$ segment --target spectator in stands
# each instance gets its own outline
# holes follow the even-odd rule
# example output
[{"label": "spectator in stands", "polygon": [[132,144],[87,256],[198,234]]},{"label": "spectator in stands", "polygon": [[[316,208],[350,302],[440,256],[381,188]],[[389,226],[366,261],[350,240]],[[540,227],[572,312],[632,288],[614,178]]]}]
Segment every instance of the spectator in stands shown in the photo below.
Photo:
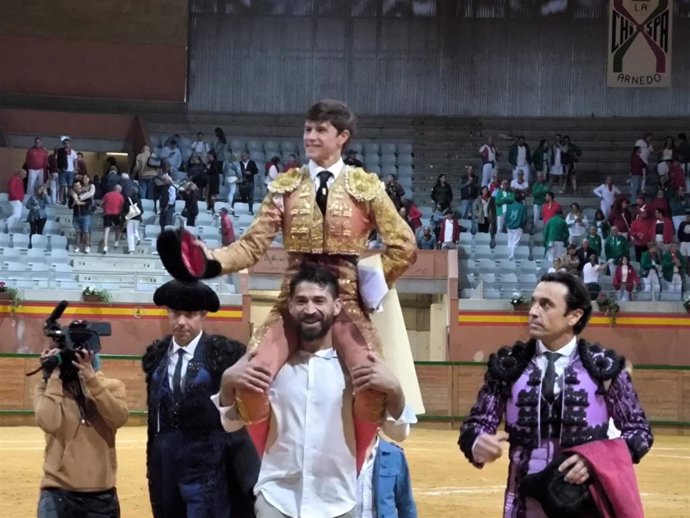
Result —
[{"label": "spectator in stands", "polygon": [[496,195],[497,223],[496,233],[500,233],[504,232],[504,223],[508,205],[514,202],[515,198],[515,194],[510,191],[508,180],[503,180],[501,184],[501,188]]},{"label": "spectator in stands", "polygon": [[177,145],[177,139],[171,139],[167,145],[167,149],[165,161],[170,165],[171,176],[174,177],[179,174],[182,166],[182,156],[180,151]]},{"label": "spectator in stands", "polygon": [[578,203],[571,203],[571,209],[566,218],[566,224],[568,225],[569,233],[569,243],[575,246],[576,248],[580,246],[586,234],[589,227],[589,220],[580,207]]},{"label": "spectator in stands", "polygon": [[[649,156],[653,151],[653,147],[651,143],[653,136],[652,132],[648,132],[643,135],[644,136],[635,142],[634,147],[640,147],[640,156],[643,161],[648,173],[649,171]],[[644,193],[644,183],[643,181],[642,190]]]},{"label": "spectator in stands", "polygon": [[266,164],[265,179],[265,184],[268,189],[268,185],[277,178],[281,170],[280,165],[280,158],[278,155],[274,155]]},{"label": "spectator in stands", "polygon": [[618,293],[617,297],[619,301],[628,301],[632,300],[632,292],[640,286],[641,282],[639,277],[633,266],[629,264],[629,260],[627,256],[623,256],[620,263],[616,269],[613,278],[613,287]]},{"label": "spectator in stands", "polygon": [[569,273],[575,276],[578,276],[580,271],[580,261],[576,253],[577,249],[574,245],[568,244],[566,250],[566,254],[562,258],[562,267]]},{"label": "spectator in stands", "polygon": [[26,207],[28,211],[27,221],[30,223],[30,236],[37,234],[42,234],[47,219],[46,208],[49,202],[45,187],[44,185],[39,185],[36,190],[35,194],[31,195],[26,202]]},{"label": "spectator in stands", "polygon": [[442,222],[444,218],[444,210],[442,210],[439,204],[436,204],[434,210],[431,215],[430,220],[433,230],[435,236],[437,240],[440,239],[440,230]]},{"label": "spectator in stands", "polygon": [[[398,211],[402,205],[402,201],[405,194],[405,190],[404,189],[397,180],[396,175],[390,174],[386,177],[385,184],[385,189],[388,195],[393,202]],[[432,200],[433,198],[433,188],[432,190]]]},{"label": "spectator in stands", "polygon": [[207,153],[206,162],[206,175],[208,179],[206,190],[206,197],[207,211],[213,214],[215,211],[215,202],[220,190],[220,183],[222,170],[218,168],[218,162],[216,158],[215,151],[212,150]]},{"label": "spectator in stands", "polygon": [[674,233],[672,220],[659,209],[656,209],[654,215],[654,220],[652,226],[654,236],[654,240],[658,245],[662,247],[669,244],[673,241]]},{"label": "spectator in stands", "polygon": [[472,220],[473,226],[478,232],[495,234],[496,222],[496,210],[495,199],[490,195],[489,188],[485,186],[482,187],[480,195],[474,201],[472,209]]},{"label": "spectator in stands", "polygon": [[610,225],[604,213],[601,209],[597,209],[595,213],[594,224],[597,230],[597,234],[599,235],[604,243],[608,238],[610,234]]},{"label": "spectator in stands", "polygon": [[[294,168],[300,169],[301,165],[296,154],[291,152],[288,156],[288,160],[284,167],[284,173]],[[349,164],[345,162],[347,165],[352,165],[355,167],[361,167],[364,165],[357,159],[358,165],[354,163]],[[349,149],[348,154],[352,151],[355,151]],[[354,154],[356,155],[356,151]]]},{"label": "spectator in stands", "polygon": [[670,291],[674,293],[679,293],[683,291],[684,277],[686,272],[687,262],[682,256],[679,251],[676,242],[671,242],[667,250],[662,257],[662,273],[663,277],[670,285]]},{"label": "spectator in stands", "polygon": [[671,218],[672,218],[674,229],[677,232],[681,223],[685,220],[685,215],[688,208],[690,208],[690,204],[685,196],[684,190],[684,186],[681,186],[676,189],[674,197],[669,201]]},{"label": "spectator in stands", "polygon": [[207,154],[211,149],[209,144],[204,141],[203,134],[202,132],[198,132],[195,140],[191,144],[191,152],[190,159],[195,156],[200,158],[204,162],[207,158]]},{"label": "spectator in stands", "polygon": [[621,192],[614,184],[611,176],[607,176],[604,183],[593,190],[593,192],[600,200],[600,207],[605,216],[608,217],[611,209],[616,199],[621,193]]},{"label": "spectator in stands", "polygon": [[561,148],[562,152],[562,161],[564,169],[564,173],[562,179],[561,194],[565,194],[567,187],[567,180],[570,179],[571,185],[573,190],[573,194],[578,194],[576,174],[576,164],[582,153],[581,149],[570,141],[570,136],[564,136],[563,143]]},{"label": "spectator in stands", "polygon": [[216,174],[220,176],[224,174],[224,164],[228,158],[228,145],[226,137],[222,128],[216,127],[214,130],[215,139],[212,151],[214,152],[217,170]]},{"label": "spectator in stands", "polygon": [[635,220],[641,213],[644,218],[649,216],[647,204],[644,194],[639,194],[636,198],[636,202],[633,208],[633,214]]},{"label": "spectator in stands", "polygon": [[677,157],[677,152],[674,140],[672,136],[666,136],[663,148],[661,150],[657,155],[658,159],[657,166],[657,171],[660,176],[666,176],[668,173],[673,159]]},{"label": "spectator in stands", "polygon": [[132,171],[135,179],[139,181],[140,198],[145,199],[154,199],[155,185],[155,179],[157,175],[158,169],[155,164],[159,163],[158,159],[151,151],[150,146],[145,145],[140,153],[136,157],[134,166]]},{"label": "spectator in stands", "polygon": [[439,249],[456,249],[458,245],[461,228],[458,221],[454,216],[452,209],[449,208],[444,211],[444,218],[441,224],[439,239]]},{"label": "spectator in stands", "polygon": [[532,157],[529,145],[526,144],[524,136],[518,136],[514,144],[510,147],[508,159],[513,169],[512,176],[514,182],[518,177],[518,173],[522,172],[525,179],[529,184],[530,166],[532,162]]},{"label": "spectator in stands", "polygon": [[568,241],[569,237],[569,232],[567,224],[564,219],[562,210],[558,210],[548,221],[545,225],[543,235],[546,252],[547,261],[551,263],[557,258],[563,255],[565,245]]},{"label": "spectator in stands", "polygon": [[48,153],[42,143],[42,139],[35,137],[33,146],[27,150],[25,158],[25,167],[27,168],[28,178],[26,193],[30,196],[34,194],[38,186],[43,185],[45,175],[48,171]]},{"label": "spectator in stands", "polygon": [[95,174],[93,178],[92,185],[93,183],[95,191],[94,198],[96,200],[101,200],[104,194],[104,192],[102,182],[98,174]]},{"label": "spectator in stands", "polygon": [[82,152],[77,152],[76,173],[74,174],[82,176],[88,173],[88,168],[85,161],[84,156]]},{"label": "spectator in stands", "polygon": [[124,197],[124,193],[128,193],[135,184],[133,180],[130,177],[128,173],[122,172],[119,177],[119,181],[118,183],[121,187],[123,195]]},{"label": "spectator in stands", "polygon": [[221,242],[223,246],[227,246],[231,244],[236,240],[233,223],[228,213],[228,209],[224,207],[220,211],[220,222],[221,238]]},{"label": "spectator in stands", "polygon": [[[424,250],[432,250],[436,249],[437,245],[437,240],[431,232],[430,226],[424,226],[421,234],[418,235],[417,240],[417,248]],[[690,231],[690,225],[689,228]]]},{"label": "spectator in stands", "polygon": [[690,258],[690,209],[687,209],[685,215],[685,219],[679,226],[677,234],[680,245],[680,251],[686,258]]},{"label": "spectator in stands", "polygon": [[57,165],[59,172],[58,177],[60,186],[59,199],[61,204],[65,203],[68,189],[74,182],[74,177],[76,166],[77,154],[72,148],[70,138],[62,138],[63,146],[57,150],[56,159]]},{"label": "spectator in stands", "polygon": [[611,230],[611,234],[605,242],[605,252],[607,260],[610,265],[610,271],[614,271],[616,266],[621,263],[620,262],[621,257],[629,255],[629,245],[628,241],[624,236],[620,234],[618,227],[612,225]]},{"label": "spectator in stands", "polygon": [[633,151],[630,162],[630,186],[631,196],[635,197],[644,191],[644,187],[646,175],[646,165],[641,157],[642,149],[638,146],[636,146]]},{"label": "spectator in stands", "polygon": [[556,214],[560,212],[562,215],[562,208],[560,204],[555,200],[555,194],[551,191],[547,191],[544,196],[545,202],[542,206],[541,210],[542,212],[542,217],[544,226],[546,226],[549,220]]},{"label": "spectator in stands", "polygon": [[500,155],[495,146],[493,137],[488,137],[487,143],[480,147],[479,152],[482,163],[482,173],[481,186],[489,185],[492,173],[496,171],[497,159]]},{"label": "spectator in stands", "polygon": [[[549,172],[550,176],[550,184],[553,185],[554,183],[564,185],[563,174],[564,176],[565,170],[562,159],[563,145],[561,134],[557,134],[550,150],[550,168]],[[560,191],[563,191],[562,187]]]},{"label": "spectator in stands", "polygon": [[[459,205],[459,214],[461,219],[469,219],[471,216],[471,212],[472,204],[479,194],[479,182],[475,174],[472,166],[468,165],[466,168],[466,175],[460,185],[460,193],[461,197]],[[452,192],[451,190],[450,197],[452,201]],[[450,186],[446,184],[449,190],[450,190]]]},{"label": "spectator in stands", "polygon": [[[365,166],[358,157],[357,151],[353,149],[349,149],[346,153],[344,160],[345,165],[348,165],[354,167],[362,168]],[[296,156],[293,154],[291,155],[296,162]],[[298,165],[292,167],[299,167],[299,163]],[[289,170],[287,167],[285,170]]]},{"label": "spectator in stands", "polygon": [[630,227],[633,220],[632,211],[628,208],[629,203],[626,198],[618,198],[615,202],[609,214],[609,221],[612,226],[617,226],[621,234],[627,238],[629,237]]},{"label": "spectator in stands", "polygon": [[229,209],[231,214],[235,214],[232,208],[234,201],[237,185],[239,178],[239,170],[236,164],[233,160],[226,160],[224,163],[224,180],[227,191],[227,202],[232,207]]},{"label": "spectator in stands", "polygon": [[524,199],[529,193],[529,184],[522,169],[517,172],[517,178],[512,180],[510,184],[511,191],[512,191],[516,194],[519,192]]},{"label": "spectator in stands", "polygon": [[678,156],[679,162],[684,172],[686,179],[686,191],[690,192],[690,144],[685,133],[678,133]]},{"label": "spectator in stands", "polygon": [[[664,175],[662,176],[658,176],[657,184],[655,187],[654,193],[656,197],[659,197],[659,193],[663,193],[663,198],[668,201],[672,198],[674,194],[674,190],[672,189],[668,175]],[[668,210],[665,214],[669,214]]]},{"label": "spectator in stands", "polygon": [[685,174],[683,169],[677,156],[672,160],[668,175],[668,183],[672,191],[674,191],[680,187],[684,189],[686,187]]},{"label": "spectator in stands", "polygon": [[655,210],[659,210],[666,215],[670,215],[670,206],[665,190],[659,189],[656,193],[655,198],[647,204],[647,213],[652,215],[657,211]]},{"label": "spectator in stands", "polygon": [[[135,247],[140,244],[140,239],[138,229],[142,220],[143,208],[139,192],[138,186],[132,186],[129,192],[129,196],[124,199],[123,215],[126,222],[126,231],[128,254],[133,255],[135,251]],[[131,206],[137,207],[139,213],[136,215],[132,215],[137,211],[132,211]]]},{"label": "spectator in stands", "polygon": [[21,220],[22,215],[22,211],[25,195],[24,181],[27,177],[27,172],[25,169],[21,169],[8,179],[8,199],[13,212],[7,219],[6,223],[8,232],[12,232],[12,226],[17,222]]},{"label": "spectator in stands", "polygon": [[549,190],[548,182],[545,181],[545,173],[542,171],[537,171],[536,176],[537,180],[532,186],[531,192],[533,197],[533,229],[537,228],[538,221],[541,219],[542,213],[542,208],[546,200],[546,195]]},{"label": "spectator in stands", "polygon": [[96,195],[96,187],[90,178],[89,174],[84,174],[81,179],[82,189],[80,196],[80,200],[84,201],[88,199],[94,200]]},{"label": "spectator in stands", "polygon": [[594,225],[590,225],[588,234],[586,238],[590,247],[598,257],[602,258],[602,245],[603,241],[597,232],[597,227]]},{"label": "spectator in stands", "polygon": [[643,253],[647,250],[647,243],[654,239],[652,228],[653,221],[646,217],[641,212],[631,225],[630,230],[630,239],[632,240],[635,250],[636,262],[640,261]]},{"label": "spectator in stands", "polygon": [[184,200],[184,208],[181,215],[186,219],[186,226],[194,227],[196,222],[196,218],[199,212],[198,202],[199,200],[200,190],[196,183],[192,181],[179,190],[180,197]]},{"label": "spectator in stands", "polygon": [[562,258],[557,257],[553,260],[552,265],[548,268],[547,273],[560,272],[566,272],[565,268],[562,265]]},{"label": "spectator in stands", "polygon": [[160,189],[159,206],[160,212],[159,221],[162,232],[168,224],[172,226],[175,207],[176,194],[176,190],[173,184],[172,179],[169,175],[165,175],[161,178],[162,184]]},{"label": "spectator in stands", "polygon": [[[43,380],[39,381],[34,398],[36,423],[45,434],[45,444],[42,479],[37,514],[38,518],[105,516],[112,518],[120,518],[120,509],[116,488],[117,465],[116,452],[116,431],[125,424],[128,418],[127,396],[124,382],[113,378],[106,378],[100,370],[99,356],[82,349],[75,353],[75,359],[69,367],[76,373],[65,377],[67,367],[57,360],[53,369],[44,368]],[[55,360],[62,349],[54,348],[44,350],[40,356],[44,366],[48,358]]]},{"label": "spectator in stands", "polygon": [[548,144],[546,139],[542,139],[532,155],[532,163],[538,176],[540,171],[543,175],[543,179],[546,179],[550,168],[550,147]]},{"label": "spectator in stands", "polygon": [[660,290],[660,276],[662,264],[662,258],[655,242],[650,241],[647,247],[648,249],[642,255],[640,263],[643,284],[645,292],[652,292],[653,300],[656,300],[656,295]]},{"label": "spectator in stands", "polygon": [[112,164],[108,166],[108,170],[102,181],[104,193],[108,193],[114,190],[115,185],[120,185],[121,177],[116,164]]},{"label": "spectator in stands", "polygon": [[241,202],[249,205],[249,213],[253,215],[254,189],[254,181],[255,177],[259,172],[256,163],[250,159],[250,155],[245,151],[241,153],[240,170],[240,181],[239,190]]},{"label": "spectator in stands", "polygon": [[495,196],[498,192],[500,190],[501,182],[498,177],[498,172],[494,171],[491,175],[491,180],[488,186],[490,194],[495,197]]},{"label": "spectator in stands", "polygon": [[56,205],[59,200],[59,172],[57,164],[57,156],[59,148],[55,148],[53,152],[48,157],[49,188],[51,204]]},{"label": "spectator in stands", "polygon": [[594,253],[581,269],[582,269],[583,282],[588,289],[591,299],[595,300],[598,296],[601,290],[601,287],[599,283],[599,278],[602,270],[606,270],[608,265],[605,262],[600,264],[598,258]]},{"label": "spectator in stands", "polygon": [[[445,212],[445,210],[449,208],[453,199],[453,194],[451,186],[447,182],[447,175],[443,173],[437,177],[437,181],[431,191],[431,198],[435,205],[439,207],[441,211]],[[391,197],[389,190],[388,183],[386,183],[386,190]]]},{"label": "spectator in stands", "polygon": [[579,270],[581,274],[585,264],[589,262],[591,256],[598,256],[594,249],[590,247],[589,239],[586,236],[582,241],[581,247],[577,249],[576,254],[580,262]]},{"label": "spectator in stands", "polygon": [[124,198],[122,194],[122,186],[118,183],[112,190],[104,195],[102,202],[104,231],[103,246],[102,253],[107,255],[108,249],[108,244],[111,228],[115,228],[115,235],[114,248],[119,247],[119,241],[121,236],[122,216],[124,205]]},{"label": "spectator in stands", "polygon": [[[521,240],[527,220],[526,208],[524,207],[522,194],[519,192],[515,194],[513,202],[508,205],[505,216],[505,223],[507,228],[508,238],[508,260],[515,260],[515,250]],[[522,176],[522,170],[517,173]]]},{"label": "spectator in stands", "polygon": [[84,253],[90,253],[91,214],[92,199],[81,200],[79,197],[82,191],[82,186],[80,182],[75,182],[72,188],[68,202],[68,206],[73,209],[73,225],[76,231],[75,238],[75,252],[80,253],[83,249]]},{"label": "spectator in stands", "polygon": [[401,208],[406,208],[406,219],[415,234],[422,225],[422,214],[419,210],[416,205],[412,200],[408,199],[403,199]]}]

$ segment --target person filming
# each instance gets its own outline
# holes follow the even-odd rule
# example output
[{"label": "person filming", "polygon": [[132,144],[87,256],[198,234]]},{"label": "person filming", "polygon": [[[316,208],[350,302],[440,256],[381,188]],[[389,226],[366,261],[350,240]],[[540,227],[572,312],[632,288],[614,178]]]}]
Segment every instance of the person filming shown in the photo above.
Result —
[{"label": "person filming", "polygon": [[76,350],[69,371],[65,366],[45,367],[55,363],[47,361],[49,357],[64,354],[60,348],[46,349],[41,355],[44,378],[38,385],[35,401],[35,413],[37,425],[45,432],[46,443],[37,516],[41,518],[120,518],[120,511],[116,488],[116,460],[115,439],[116,431],[129,419],[125,386],[122,381],[105,377],[99,370],[100,359],[97,353],[82,349]]}]

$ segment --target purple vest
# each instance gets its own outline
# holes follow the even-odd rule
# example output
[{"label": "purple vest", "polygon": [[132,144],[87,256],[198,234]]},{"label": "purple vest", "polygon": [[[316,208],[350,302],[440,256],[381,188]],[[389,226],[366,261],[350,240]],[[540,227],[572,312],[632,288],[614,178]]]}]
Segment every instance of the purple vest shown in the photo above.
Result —
[{"label": "purple vest", "polygon": [[585,369],[577,353],[566,369],[562,379],[561,392],[549,416],[547,405],[542,404],[541,391],[541,370],[531,361],[517,380],[512,384],[510,396],[506,403],[506,429],[510,436],[510,465],[505,500],[505,518],[546,518],[539,504],[529,499],[524,502],[519,498],[518,491],[519,483],[524,475],[543,470],[546,466],[561,449],[596,440],[607,438],[609,415],[604,397],[600,390],[600,386]]}]

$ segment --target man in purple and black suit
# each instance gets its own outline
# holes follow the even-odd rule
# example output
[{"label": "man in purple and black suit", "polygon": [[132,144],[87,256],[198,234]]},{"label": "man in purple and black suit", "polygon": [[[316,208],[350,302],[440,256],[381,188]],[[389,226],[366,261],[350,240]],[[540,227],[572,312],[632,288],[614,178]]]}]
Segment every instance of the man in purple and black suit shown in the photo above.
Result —
[{"label": "man in purple and black suit", "polygon": [[[538,500],[521,494],[520,485],[526,475],[541,472],[555,458],[567,450],[595,441],[606,441],[609,417],[622,432],[622,438],[627,446],[615,450],[623,453],[623,463],[637,463],[651,448],[653,436],[629,375],[624,369],[625,359],[614,351],[578,338],[591,316],[592,308],[588,290],[578,278],[562,271],[545,275],[535,289],[529,313],[530,341],[503,348],[490,356],[486,375],[475,404],[461,428],[459,447],[471,463],[478,468],[502,456],[502,443],[509,442],[509,470],[504,505],[504,518],[545,518],[547,514]],[[565,474],[565,482],[576,485],[593,483],[595,472],[608,462],[613,463],[613,458],[587,459],[575,452],[558,466],[558,471]],[[502,419],[505,423],[505,431],[497,430]]]}]

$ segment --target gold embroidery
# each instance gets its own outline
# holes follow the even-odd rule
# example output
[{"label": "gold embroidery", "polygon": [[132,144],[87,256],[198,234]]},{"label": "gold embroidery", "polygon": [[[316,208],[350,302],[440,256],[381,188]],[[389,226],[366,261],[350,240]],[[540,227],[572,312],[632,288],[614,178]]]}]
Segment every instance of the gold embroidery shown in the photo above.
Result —
[{"label": "gold embroidery", "polygon": [[292,169],[280,175],[267,186],[270,193],[283,194],[291,192],[295,190],[303,179],[304,175],[309,176],[308,172],[308,168],[304,167],[301,169]]},{"label": "gold embroidery", "polygon": [[346,181],[346,189],[348,193],[358,201],[364,202],[373,200],[379,192],[383,190],[381,182],[377,175],[372,173],[368,173],[360,168],[354,168],[345,171]]}]

